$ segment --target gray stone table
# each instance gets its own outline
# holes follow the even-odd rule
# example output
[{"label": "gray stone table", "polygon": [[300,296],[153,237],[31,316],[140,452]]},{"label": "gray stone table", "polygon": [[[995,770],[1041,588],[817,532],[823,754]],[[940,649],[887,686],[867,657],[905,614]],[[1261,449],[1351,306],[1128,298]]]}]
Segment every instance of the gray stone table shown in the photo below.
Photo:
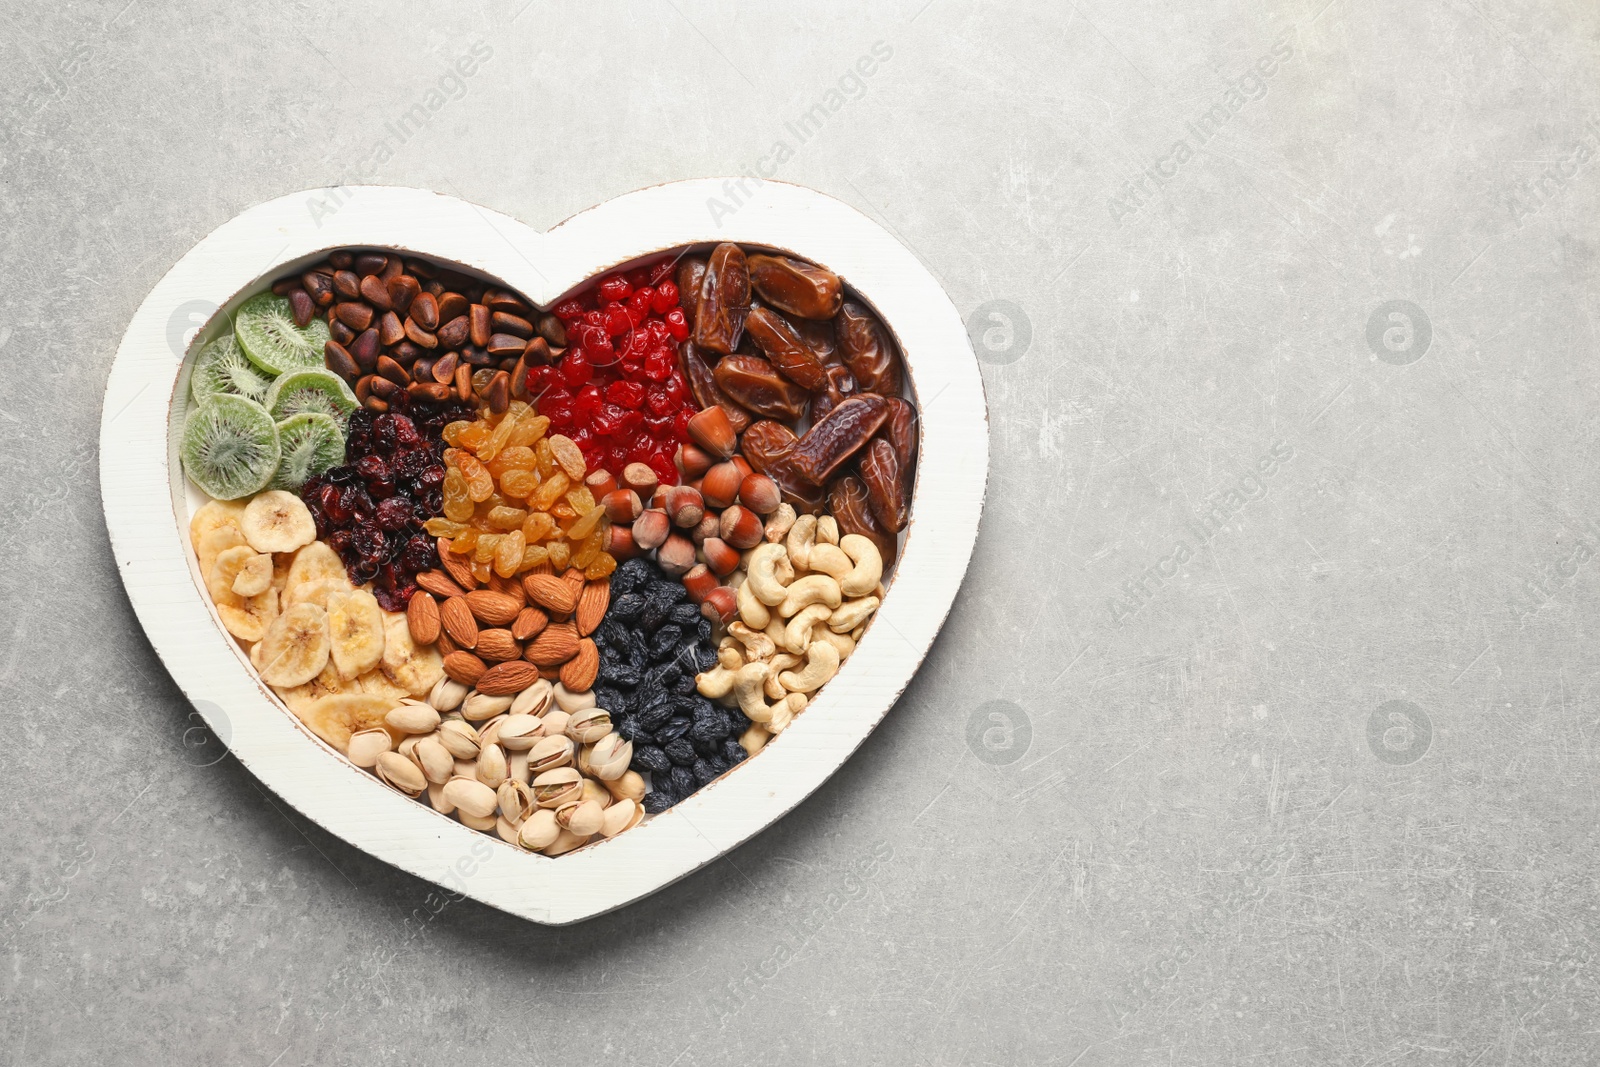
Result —
[{"label": "gray stone table", "polygon": [[[0,397],[0,684],[8,727],[0,803],[9,859],[0,869],[0,1061],[18,1064],[636,1063],[641,1064],[1573,1064],[1600,1060],[1596,931],[1597,546],[1600,11],[1593,3],[1350,0],[825,4],[159,4],[144,0],[51,4],[0,4],[0,349],[10,385]],[[296,189],[359,181],[437,188],[546,227],[606,196],[678,177],[744,173],[796,181],[844,199],[892,230],[927,264],[974,327],[993,421],[990,498],[971,573],[942,637],[898,707],[854,759],[790,817],[716,865],[644,902],[572,929],[539,929],[467,901],[437,908],[429,887],[339,842],[275,798],[201,732],[140,630],[117,578],[100,509],[96,450],[103,389],[116,341],[150,286],[199,238],[246,206]]]}]

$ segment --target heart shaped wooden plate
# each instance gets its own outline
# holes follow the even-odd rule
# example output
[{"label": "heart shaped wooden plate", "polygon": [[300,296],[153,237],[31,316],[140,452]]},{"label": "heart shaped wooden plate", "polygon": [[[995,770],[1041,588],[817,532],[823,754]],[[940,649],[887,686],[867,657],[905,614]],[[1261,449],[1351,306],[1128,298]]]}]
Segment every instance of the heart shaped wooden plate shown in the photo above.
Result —
[{"label": "heart shaped wooden plate", "polygon": [[[700,179],[654,187],[609,200],[542,234],[502,214],[428,191],[355,186],[296,193],[250,208],[206,237],[171,269],[139,307],[118,349],[107,386],[101,426],[101,484],[106,520],[123,581],[146,633],[176,681],[241,763],[295,808],[347,842],[424,879],[538,923],[564,924],[601,914],[656,891],[730,851],[792,809],[850,757],[903,691],[934,639],[958,592],[977,535],[987,472],[987,424],[982,382],[960,315],[919,260],[886,231],[846,205],[809,189],[763,182],[728,216],[722,179]],[[785,250],[833,269],[874,306],[900,342],[923,426],[910,526],[889,592],[862,644],[791,728],[754,758],[670,810],[611,840],[556,858],[523,852],[441,816],[359,771],[302,726],[261,682],[204,596],[185,531],[198,495],[187,488],[176,453],[185,402],[177,387],[195,326],[231,310],[262,285],[343,246],[397,249],[456,264],[496,279],[545,307],[598,273],[662,250],[723,240]]]}]

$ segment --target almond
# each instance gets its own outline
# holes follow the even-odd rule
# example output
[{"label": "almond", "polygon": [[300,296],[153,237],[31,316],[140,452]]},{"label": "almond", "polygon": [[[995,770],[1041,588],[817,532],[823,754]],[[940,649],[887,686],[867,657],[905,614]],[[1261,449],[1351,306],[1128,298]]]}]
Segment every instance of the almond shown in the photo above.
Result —
[{"label": "almond", "polygon": [[458,648],[470,649],[475,647],[479,639],[479,629],[464,595],[446,600],[440,610],[441,621],[444,629]]},{"label": "almond", "polygon": [[551,667],[567,662],[579,652],[579,640],[576,630],[571,623],[551,623],[525,648],[524,657],[528,662],[541,666]]},{"label": "almond", "polygon": [[513,637],[520,641],[525,641],[541,631],[548,623],[549,617],[543,610],[533,607],[526,607],[519,614],[512,624],[511,631]]},{"label": "almond", "polygon": [[441,628],[436,641],[436,646],[437,650],[441,656],[447,656],[451,653],[459,650],[459,648],[446,632]]},{"label": "almond", "polygon": [[466,603],[472,614],[481,622],[490,626],[504,626],[512,622],[520,612],[523,606],[517,600],[505,594],[483,589],[478,589],[468,593],[465,598]]},{"label": "almond", "polygon": [[462,588],[445,573],[438,570],[430,570],[416,574],[417,585],[435,596],[445,598],[464,595],[466,590]]},{"label": "almond", "polygon": [[437,641],[441,627],[441,619],[438,603],[430,592],[420,589],[411,597],[406,613],[408,626],[413,642],[418,645],[429,645]]},{"label": "almond", "polygon": [[530,574],[524,578],[523,585],[531,601],[555,614],[564,615],[570,614],[576,607],[577,595],[571,584],[552,575],[542,575]]},{"label": "almond", "polygon": [[455,554],[449,551],[441,551],[439,554],[443,568],[447,571],[452,580],[464,591],[476,590],[478,583],[471,570],[470,566],[464,557]]},{"label": "almond", "polygon": [[533,684],[539,677],[538,669],[531,664],[520,660],[498,663],[483,672],[476,682],[479,693],[492,696],[506,696],[520,692]]},{"label": "almond", "polygon": [[601,622],[610,602],[609,581],[603,579],[586,582],[578,598],[575,620],[578,632],[585,637],[594,632]]},{"label": "almond", "polygon": [[521,658],[522,649],[510,630],[501,628],[485,629],[479,633],[475,651],[480,658],[492,662],[497,662]]},{"label": "almond", "polygon": [[475,686],[486,672],[487,666],[480,658],[469,652],[457,650],[444,657],[443,666],[445,673],[453,680],[468,686]]},{"label": "almond", "polygon": [[488,588],[493,591],[507,595],[518,601],[519,605],[525,606],[527,602],[526,593],[519,579],[515,577],[509,578],[504,578],[497,574],[492,574],[490,580]]},{"label": "almond", "polygon": [[574,657],[561,667],[559,677],[562,684],[567,690],[575,693],[589,690],[595,683],[599,667],[599,653],[594,641],[586,637],[578,641],[578,649]]}]

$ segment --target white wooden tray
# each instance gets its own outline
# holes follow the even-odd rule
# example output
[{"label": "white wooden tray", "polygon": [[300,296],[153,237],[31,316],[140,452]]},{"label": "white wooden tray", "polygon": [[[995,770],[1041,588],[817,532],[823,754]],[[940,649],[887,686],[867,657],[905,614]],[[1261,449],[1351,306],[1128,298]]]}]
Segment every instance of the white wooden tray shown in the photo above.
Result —
[{"label": "white wooden tray", "polygon": [[[988,463],[986,408],[977,365],[958,311],[916,257],[875,223],[833,198],[795,186],[766,181],[731,215],[714,222],[706,203],[724,194],[722,179],[701,179],[650,188],[607,201],[542,234],[505,215],[428,191],[380,187],[309,190],[252,207],[210,234],[176,264],[141,304],[119,346],[107,386],[101,426],[101,481],[106,522],[129,597],[153,645],[176,681],[243,765],[295,808],[340,838],[406,871],[541,924],[566,924],[612,910],[664,887],[728,852],[796,806],[844,762],[890,709],[926,654],[958,591],[977,535]],[[792,251],[836,271],[877,309],[901,343],[922,419],[921,450],[909,532],[891,590],[857,651],[794,724],[757,756],[669,811],[611,840],[554,859],[525,852],[455,822],[383,786],[305,730],[259,679],[220,623],[200,585],[186,533],[191,502],[177,457],[193,325],[206,324],[198,340],[215,333],[246,294],[339,246],[397,249],[455,263],[495,278],[545,307],[599,271],[680,245],[726,240]]]}]

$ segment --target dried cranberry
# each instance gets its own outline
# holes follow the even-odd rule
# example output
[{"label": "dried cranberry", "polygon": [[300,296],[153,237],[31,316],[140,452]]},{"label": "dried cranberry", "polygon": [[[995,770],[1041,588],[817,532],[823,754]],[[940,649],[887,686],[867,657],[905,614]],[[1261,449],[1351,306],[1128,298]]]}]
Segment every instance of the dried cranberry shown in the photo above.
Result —
[{"label": "dried cranberry", "polygon": [[416,573],[429,569],[437,564],[437,551],[435,541],[426,535],[420,534],[413,537],[407,542],[400,558],[402,563],[409,572]]},{"label": "dried cranberry", "polygon": [[403,415],[393,417],[395,441],[397,445],[403,448],[409,448],[421,444],[422,440],[412,419]]},{"label": "dried cranberry", "polygon": [[387,531],[396,531],[404,528],[413,520],[411,503],[404,497],[391,496],[380,503],[375,511],[375,521],[380,528]]},{"label": "dried cranberry", "polygon": [[373,425],[372,438],[373,447],[378,453],[387,454],[393,451],[395,444],[395,416],[388,413],[377,415]]},{"label": "dried cranberry", "polygon": [[603,300],[618,301],[626,299],[634,288],[622,275],[610,275],[600,281],[596,289]]}]

